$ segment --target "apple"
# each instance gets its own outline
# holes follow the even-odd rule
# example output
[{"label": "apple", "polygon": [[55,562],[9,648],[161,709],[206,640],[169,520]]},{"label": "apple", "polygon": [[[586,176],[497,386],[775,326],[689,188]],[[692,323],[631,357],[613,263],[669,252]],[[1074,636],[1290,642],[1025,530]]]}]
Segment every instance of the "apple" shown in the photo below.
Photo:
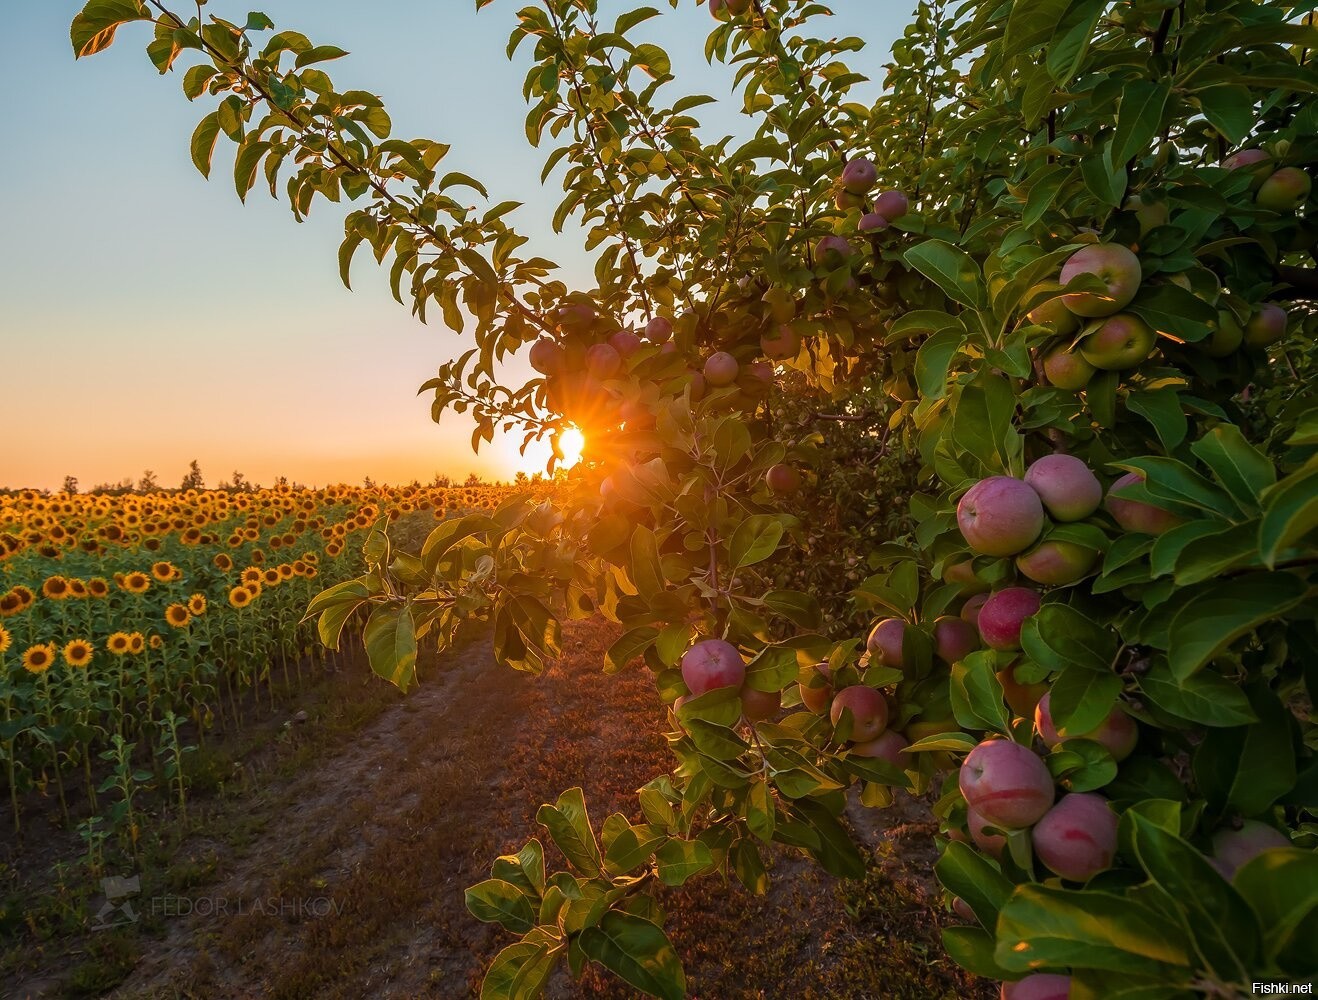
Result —
[{"label": "apple", "polygon": [[1130,195],[1123,208],[1135,214],[1139,227],[1139,235],[1143,237],[1154,228],[1168,224],[1170,220],[1170,214],[1166,202],[1148,202],[1140,194]]},{"label": "apple", "polygon": [[851,244],[843,237],[836,235],[829,235],[821,238],[816,245],[815,258],[817,262],[831,268],[843,264],[852,252]]},{"label": "apple", "polygon": [[1148,358],[1156,343],[1156,334],[1152,327],[1134,314],[1120,313],[1108,318],[1088,332],[1079,345],[1083,359],[1098,370],[1119,371],[1134,368]]},{"label": "apple", "polygon": [[896,190],[888,190],[879,194],[875,200],[873,212],[882,216],[890,222],[900,218],[907,214],[909,210],[909,201],[905,194]]},{"label": "apple", "polygon": [[704,398],[707,390],[707,383],[704,375],[700,372],[692,372],[689,377],[689,383],[692,402],[698,402]]},{"label": "apple", "polygon": [[1000,671],[996,675],[1003,688],[1005,701],[1015,715],[1021,717],[1028,717],[1034,714],[1037,704],[1048,691],[1048,685],[1043,683],[1023,684],[1017,681],[1014,675],[1014,668],[1010,667]]},{"label": "apple", "polygon": [[773,492],[784,495],[795,493],[801,487],[802,479],[800,472],[794,467],[790,465],[780,463],[771,467],[765,474],[765,482]]},{"label": "apple", "polygon": [[745,389],[755,396],[764,396],[771,389],[774,382],[774,369],[772,363],[765,361],[755,361],[747,365],[745,370],[746,380]]},{"label": "apple", "polygon": [[1225,358],[1240,348],[1244,338],[1244,331],[1237,319],[1231,311],[1223,309],[1218,312],[1217,320],[1210,324],[1211,335],[1208,339],[1195,342],[1193,346],[1212,358]]},{"label": "apple", "polygon": [[1263,182],[1255,197],[1256,204],[1261,208],[1276,212],[1293,212],[1305,203],[1312,191],[1312,181],[1304,171],[1294,167],[1282,167],[1276,171]]},{"label": "apple", "polygon": [[1226,158],[1221,165],[1224,169],[1235,170],[1271,161],[1272,157],[1262,149],[1246,149],[1234,153]]},{"label": "apple", "polygon": [[1002,984],[1000,1000],[1068,1000],[1070,995],[1071,977],[1066,975],[1043,973],[1035,973],[1015,982]]},{"label": "apple", "polygon": [[983,607],[989,598],[989,593],[977,593],[967,599],[960,612],[960,618],[978,629],[979,617]]},{"label": "apple", "polygon": [[958,778],[959,787],[969,807],[981,816],[986,823],[1007,830],[1023,828],[1033,825],[1052,807],[1055,795],[1054,783],[1044,762],[1029,747],[1004,739],[990,739],[981,743],[970,752],[961,766]]},{"label": "apple", "polygon": [[789,325],[781,322],[773,333],[767,332],[761,335],[760,342],[761,350],[766,357],[775,360],[794,360],[800,352],[801,344],[801,339],[798,333]]},{"label": "apple", "polygon": [[1007,476],[993,476],[979,481],[958,501],[957,522],[963,536],[971,549],[978,553],[993,556],[1010,556],[1023,551],[1038,537],[1044,526],[1044,509],[1038,493],[1022,480]]},{"label": "apple", "polygon": [[773,718],[781,708],[781,692],[764,692],[747,686],[743,686],[739,695],[745,719],[750,722],[764,721]]},{"label": "apple", "polygon": [[788,324],[796,315],[796,303],[793,294],[787,289],[775,286],[768,289],[763,295],[761,301],[769,307],[771,317],[776,324]]},{"label": "apple", "polygon": [[557,308],[554,314],[557,321],[561,327],[567,330],[574,330],[578,331],[586,329],[592,325],[596,318],[596,312],[593,306],[585,303],[568,303]]},{"label": "apple", "polygon": [[543,337],[533,343],[529,353],[529,360],[533,369],[544,375],[554,375],[560,373],[563,368],[565,353],[562,347],[549,338]]},{"label": "apple", "polygon": [[1283,308],[1271,303],[1265,303],[1255,309],[1243,332],[1243,342],[1252,348],[1265,348],[1281,340],[1286,334],[1288,318],[1287,313]]},{"label": "apple", "polygon": [[[827,683],[821,686],[812,687],[806,684],[799,684],[801,700],[804,707],[816,715],[822,715],[827,711],[831,703],[834,692],[831,684]],[[831,671],[826,661],[815,664],[814,669],[822,675],[826,680],[831,678]]]},{"label": "apple", "polygon": [[854,685],[843,689],[833,698],[830,710],[830,720],[835,727],[839,724],[844,711],[849,711],[852,718],[851,741],[861,743],[876,739],[886,728],[888,719],[888,706],[883,694],[876,689],[862,685]]},{"label": "apple", "polygon": [[1053,586],[1067,586],[1077,583],[1092,572],[1099,558],[1099,553],[1082,545],[1062,540],[1043,540],[1026,552],[1016,557],[1016,565],[1021,574],[1036,583]]},{"label": "apple", "polygon": [[1159,535],[1183,522],[1182,517],[1144,502],[1124,498],[1118,495],[1122,489],[1146,481],[1143,473],[1131,472],[1117,479],[1109,489],[1105,505],[1107,510],[1120,526],[1127,532]]},{"label": "apple", "polygon": [[896,731],[887,730],[874,739],[857,743],[850,749],[853,755],[883,759],[903,771],[914,766],[909,754],[905,753],[905,748],[910,745],[906,738]]},{"label": "apple", "polygon": [[841,178],[842,185],[847,192],[857,195],[862,195],[868,192],[874,185],[877,179],[877,169],[872,161],[862,158],[857,158],[848,162],[842,171]]},{"label": "apple", "polygon": [[1020,648],[1020,633],[1024,621],[1038,612],[1041,606],[1040,594],[1035,590],[1023,587],[1008,587],[990,594],[979,613],[977,623],[981,638],[987,647],[997,650],[1012,650]]},{"label": "apple", "polygon": [[990,823],[980,814],[972,808],[967,808],[967,827],[971,839],[980,850],[999,860],[1008,840],[1004,834],[987,832],[986,827],[997,825]]},{"label": "apple", "polygon": [[1256,820],[1244,820],[1239,829],[1225,829],[1216,831],[1211,838],[1212,852],[1210,859],[1224,878],[1231,880],[1239,868],[1268,849],[1293,846],[1289,838],[1271,826]]},{"label": "apple", "polygon": [[974,575],[973,560],[965,560],[944,567],[942,578],[945,583],[959,585],[962,594],[984,593],[990,589],[990,585]]},{"label": "apple", "polygon": [[1142,270],[1137,256],[1126,247],[1119,244],[1093,244],[1078,251],[1069,258],[1061,269],[1060,280],[1063,287],[1080,275],[1088,274],[1098,277],[1106,287],[1106,294],[1090,292],[1074,292],[1063,296],[1066,306],[1078,316],[1091,318],[1109,316],[1118,312],[1134,299],[1142,280]]},{"label": "apple", "polygon": [[1058,388],[1076,392],[1085,389],[1096,373],[1097,369],[1085,359],[1081,353],[1067,348],[1058,348],[1044,357],[1043,367],[1048,383]]},{"label": "apple", "polygon": [[[1078,330],[1080,325],[1079,318],[1066,305],[1062,296],[1058,294],[1053,297],[1042,301],[1026,314],[1026,318],[1029,323],[1046,329],[1059,336],[1069,336]],[[1040,287],[1036,286],[1026,294],[1031,298],[1039,292]]]},{"label": "apple", "polygon": [[622,359],[618,351],[608,343],[601,343],[590,346],[586,353],[586,367],[589,374],[595,378],[601,380],[611,378],[617,374],[622,368]]},{"label": "apple", "polygon": [[1056,453],[1041,457],[1029,466],[1022,480],[1039,495],[1044,508],[1054,520],[1065,522],[1080,521],[1092,515],[1102,503],[1103,491],[1101,483],[1084,461],[1071,455]]},{"label": "apple", "polygon": [[932,630],[936,656],[947,664],[957,663],[980,646],[977,628],[959,617],[941,616],[934,621]]},{"label": "apple", "polygon": [[648,322],[645,331],[646,339],[654,344],[663,344],[669,340],[673,332],[673,325],[670,319],[660,316],[652,319]]},{"label": "apple", "polygon": [[745,679],[745,662],[737,648],[729,642],[719,639],[709,639],[697,643],[684,653],[680,666],[683,679],[692,694],[698,696],[721,687],[741,687]]},{"label": "apple", "polygon": [[1052,719],[1050,708],[1050,693],[1046,693],[1039,700],[1034,710],[1034,720],[1035,728],[1045,746],[1052,750],[1065,739],[1084,739],[1098,742],[1106,748],[1117,762],[1124,760],[1133,752],[1138,741],[1139,733],[1137,723],[1118,706],[1114,707],[1105,720],[1092,730],[1082,733],[1059,732]]},{"label": "apple", "polygon": [[867,637],[866,647],[873,659],[882,665],[902,669],[904,665],[903,660],[903,646],[906,627],[906,622],[899,618],[888,618],[879,621],[872,628]]},{"label": "apple", "polygon": [[849,211],[861,207],[864,203],[864,199],[862,195],[853,193],[844,189],[838,192],[835,197],[835,204],[838,209],[842,211]]},{"label": "apple", "polygon": [[871,212],[862,215],[858,222],[857,227],[858,231],[864,233],[879,232],[884,230],[889,227],[889,220],[884,216],[876,212]]},{"label": "apple", "polygon": [[641,339],[636,333],[630,330],[619,330],[610,336],[608,343],[624,359],[631,357],[641,346]]},{"label": "apple", "polygon": [[1063,796],[1034,826],[1031,836],[1036,856],[1052,872],[1070,881],[1085,882],[1112,866],[1117,847],[1118,817],[1102,796],[1092,793],[1070,793]]},{"label": "apple", "polygon": [[710,355],[704,366],[703,373],[706,382],[711,386],[718,388],[728,386],[735,382],[740,371],[740,366],[735,358],[729,352],[719,351]]}]

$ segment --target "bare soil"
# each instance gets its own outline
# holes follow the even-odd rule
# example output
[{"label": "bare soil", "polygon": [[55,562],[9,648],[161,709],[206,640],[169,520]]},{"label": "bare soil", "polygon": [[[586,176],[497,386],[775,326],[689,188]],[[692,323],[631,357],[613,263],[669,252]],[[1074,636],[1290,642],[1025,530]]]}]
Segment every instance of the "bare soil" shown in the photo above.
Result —
[{"label": "bare soil", "polygon": [[[210,823],[176,847],[172,879],[142,881],[181,888],[139,898],[140,926],[126,976],[107,995],[119,998],[453,998],[477,995],[483,969],[511,937],[497,927],[479,923],[464,909],[463,889],[488,876],[489,862],[538,834],[534,810],[569,787],[581,784],[596,824],[615,811],[639,820],[634,790],[672,764],[664,744],[665,712],[643,667],[607,677],[599,667],[613,634],[608,626],[594,620],[565,627],[566,657],[537,679],[496,667],[487,641],[452,651],[424,670],[419,691],[388,704],[360,729],[317,747],[314,759],[225,804]],[[841,883],[785,849],[772,858],[773,888],[761,898],[713,878],[665,895],[669,933],[686,965],[690,995],[696,998],[989,998],[991,985],[966,977],[942,953],[937,933],[944,914],[931,873],[935,827],[924,805],[906,798],[888,811],[852,809],[851,822],[873,859],[863,882]],[[50,967],[32,970],[0,997],[98,996],[98,991],[69,986],[67,951]],[[633,997],[636,992],[595,969],[577,983],[560,974],[550,986],[554,997]],[[320,706],[312,706],[304,732],[325,724]]]}]

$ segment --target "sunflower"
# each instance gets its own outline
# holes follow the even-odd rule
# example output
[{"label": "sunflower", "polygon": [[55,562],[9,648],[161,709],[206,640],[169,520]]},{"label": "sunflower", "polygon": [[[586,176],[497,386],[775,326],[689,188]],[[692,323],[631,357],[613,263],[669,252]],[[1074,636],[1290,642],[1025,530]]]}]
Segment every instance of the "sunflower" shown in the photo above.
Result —
[{"label": "sunflower", "polygon": [[10,647],[12,640],[10,633],[4,628],[0,626],[0,654],[5,653]]},{"label": "sunflower", "polygon": [[167,582],[173,579],[175,568],[169,561],[160,561],[153,564],[151,568],[152,575],[158,580],[162,582]]},{"label": "sunflower", "polygon": [[277,585],[283,581],[280,573],[277,568],[271,568],[264,571],[262,581],[263,585],[273,586]]},{"label": "sunflower", "polygon": [[222,572],[227,572],[233,568],[233,561],[226,553],[220,552],[215,555],[213,559],[213,565]]},{"label": "sunflower", "polygon": [[277,566],[277,573],[281,580],[286,581],[291,579],[296,575],[292,564],[284,563]]},{"label": "sunflower", "polygon": [[76,639],[66,644],[63,651],[64,660],[68,666],[78,668],[86,668],[91,662],[94,651],[93,644],[86,640]]},{"label": "sunflower", "polygon": [[50,576],[43,584],[41,590],[43,596],[52,600],[63,600],[70,595],[70,586],[68,580],[61,576]]},{"label": "sunflower", "polygon": [[94,577],[87,581],[87,588],[89,595],[93,598],[104,598],[108,596],[109,592],[109,585],[104,578]]},{"label": "sunflower", "polygon": [[70,594],[71,598],[82,600],[87,599],[90,595],[89,590],[85,582],[80,579],[74,578],[69,580]]},{"label": "sunflower", "polygon": [[235,608],[243,608],[250,604],[254,598],[253,594],[243,586],[238,586],[231,589],[228,596],[229,603]]},{"label": "sunflower", "polygon": [[306,561],[299,559],[292,564],[292,568],[293,574],[300,577],[305,575],[309,567]]},{"label": "sunflower", "polygon": [[204,594],[196,593],[191,596],[187,603],[187,608],[191,615],[196,616],[204,615],[207,609],[207,600]]},{"label": "sunflower", "polygon": [[[148,641],[151,649],[158,650],[163,647],[163,640],[161,636],[157,634],[153,634]],[[139,647],[135,652],[140,652],[141,636],[137,636]]]},{"label": "sunflower", "polygon": [[241,573],[241,580],[243,584],[260,583],[263,577],[263,573],[258,567],[248,567]]},{"label": "sunflower", "polygon": [[175,628],[181,628],[187,626],[192,618],[187,605],[180,603],[174,603],[169,605],[166,609],[165,617],[166,623]]},{"label": "sunflower", "polygon": [[127,633],[121,632],[115,632],[106,640],[106,648],[112,655],[121,656],[129,652],[131,643],[130,637]]},{"label": "sunflower", "polygon": [[159,551],[163,544],[160,538],[153,537],[148,537],[143,542],[143,547],[149,551],[154,552]]},{"label": "sunflower", "polygon": [[[129,636],[130,646],[130,652],[134,655],[138,655],[142,653],[147,643],[143,635],[139,632],[134,632]],[[152,648],[160,648],[159,636],[151,636],[151,644]]]},{"label": "sunflower", "polygon": [[18,613],[22,610],[22,601],[12,590],[0,596],[0,618],[5,618],[10,617]]},{"label": "sunflower", "polygon": [[24,653],[22,659],[23,667],[29,672],[35,674],[41,674],[48,670],[55,660],[56,650],[52,643],[32,645]]},{"label": "sunflower", "polygon": [[136,571],[125,574],[122,585],[123,589],[134,594],[142,594],[148,591],[151,585],[150,577],[145,573],[139,571]]}]

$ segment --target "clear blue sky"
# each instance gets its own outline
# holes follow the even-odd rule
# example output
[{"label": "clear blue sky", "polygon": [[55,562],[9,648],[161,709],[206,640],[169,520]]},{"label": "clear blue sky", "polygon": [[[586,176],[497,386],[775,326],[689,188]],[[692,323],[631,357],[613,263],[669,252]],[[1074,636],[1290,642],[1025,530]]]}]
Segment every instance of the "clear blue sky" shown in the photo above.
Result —
[{"label": "clear blue sky", "polygon": [[[236,468],[267,485],[280,473],[304,482],[425,479],[435,471],[509,478],[522,463],[512,442],[496,442],[476,458],[469,450],[470,427],[455,415],[436,428],[416,387],[466,344],[441,326],[423,326],[390,298],[385,275],[362,253],[350,293],[338,282],[335,253],[342,231],[342,213],[322,202],[303,225],[258,187],[243,208],[230,181],[233,146],[221,139],[214,181],[205,182],[190,164],[187,140],[210,99],[190,105],[181,94],[181,73],[161,79],[144,54],[149,28],[130,25],[108,52],[75,63],[68,42],[68,23],[83,4],[71,0],[7,3],[0,41],[0,127],[6,140],[0,156],[0,427],[0,486],[57,486],[68,473],[89,484],[154,470],[170,485],[195,457],[212,483]],[[383,96],[400,138],[424,136],[453,144],[447,164],[486,181],[494,201],[525,201],[513,223],[533,239],[525,250],[559,260],[569,284],[593,285],[577,232],[555,238],[548,223],[561,192],[557,180],[538,182],[543,156],[524,141],[521,86],[531,47],[510,64],[503,53],[518,0],[499,0],[478,15],[471,0],[213,0],[206,11],[238,21],[253,7],[320,44],[339,44],[352,55],[327,66],[340,89],[365,88]],[[730,74],[702,59],[711,17],[691,0],[672,13],[663,0],[650,0],[665,12],[642,29],[672,55],[677,91],[728,97]],[[865,36],[871,45],[850,64],[875,79],[909,13],[905,2],[834,0],[838,16],[818,33]],[[711,137],[746,131],[733,101],[697,110]],[[634,4],[604,1],[609,14]]]}]

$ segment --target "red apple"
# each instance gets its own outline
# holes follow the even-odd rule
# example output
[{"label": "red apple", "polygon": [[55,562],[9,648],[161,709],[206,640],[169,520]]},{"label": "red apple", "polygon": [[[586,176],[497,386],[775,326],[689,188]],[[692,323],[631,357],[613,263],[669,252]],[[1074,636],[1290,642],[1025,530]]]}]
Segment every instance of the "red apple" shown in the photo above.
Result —
[{"label": "red apple", "polygon": [[1023,684],[1015,680],[1014,669],[1009,667],[995,674],[1003,688],[1005,701],[1015,715],[1021,717],[1033,716],[1038,703],[1049,689],[1045,683]]},{"label": "red apple", "polygon": [[1281,340],[1286,334],[1288,318],[1286,311],[1281,307],[1271,303],[1265,303],[1257,308],[1246,325],[1243,332],[1244,343],[1253,348],[1265,348]]},{"label": "red apple", "polygon": [[1071,976],[1043,973],[1035,973],[1015,982],[1002,984],[1000,1000],[1069,1000],[1070,994]]},{"label": "red apple", "polygon": [[799,335],[790,325],[784,323],[778,325],[775,331],[762,334],[760,340],[761,349],[765,356],[774,360],[794,360],[800,352],[801,344],[801,339]]},{"label": "red apple", "polygon": [[613,378],[622,368],[622,359],[618,351],[612,345],[605,343],[592,345],[586,352],[586,368],[590,375],[599,380]]},{"label": "red apple", "polygon": [[994,476],[979,481],[961,498],[957,510],[958,525],[965,540],[974,552],[992,556],[1010,556],[1023,551],[1039,536],[1044,524],[1043,507],[1038,493],[1022,480],[1007,476]]},{"label": "red apple", "polygon": [[1182,517],[1144,502],[1126,499],[1118,495],[1122,489],[1144,481],[1143,473],[1133,472],[1121,477],[1113,483],[1108,493],[1105,505],[1107,510],[1125,531],[1159,535],[1183,522]]},{"label": "red apple", "polygon": [[641,338],[632,330],[619,330],[610,336],[609,343],[623,360],[630,357],[641,347]]},{"label": "red apple", "polygon": [[852,253],[851,245],[844,237],[836,235],[829,235],[821,238],[816,245],[815,258],[817,262],[831,268],[841,266]]},{"label": "red apple", "polygon": [[990,823],[973,808],[967,808],[967,826],[971,839],[980,850],[995,858],[1000,858],[1008,840],[1004,834],[987,832],[986,827],[997,825]]},{"label": "red apple", "polygon": [[1212,333],[1209,338],[1193,343],[1194,347],[1213,358],[1225,358],[1240,348],[1244,338],[1243,328],[1230,310],[1223,309],[1218,312],[1217,319],[1209,324]]},{"label": "red apple", "polygon": [[741,687],[745,679],[745,662],[737,648],[730,643],[720,639],[709,639],[697,643],[685,652],[681,660],[681,671],[683,679],[692,694],[698,696],[720,687]]},{"label": "red apple", "polygon": [[[1059,336],[1069,336],[1078,330],[1080,325],[1079,318],[1066,305],[1062,296],[1059,294],[1051,298],[1045,300],[1028,312],[1026,317],[1029,323],[1049,330]],[[1030,295],[1037,294],[1037,289],[1031,289]]]},{"label": "red apple", "polygon": [[718,351],[710,355],[704,366],[703,375],[708,384],[716,388],[728,386],[735,382],[740,371],[740,366],[732,355],[723,351]]},{"label": "red apple", "polygon": [[847,192],[857,195],[862,195],[868,192],[874,185],[877,179],[877,171],[873,162],[863,158],[857,158],[848,162],[842,172],[841,177],[842,184]]},{"label": "red apple", "polygon": [[1276,171],[1263,182],[1255,197],[1256,204],[1261,208],[1276,212],[1293,212],[1305,203],[1312,191],[1312,181],[1304,171],[1295,167],[1282,167]]},{"label": "red apple", "polygon": [[873,211],[891,222],[902,217],[909,212],[909,201],[905,194],[896,190],[890,190],[880,193],[875,200]]},{"label": "red apple", "polygon": [[1021,587],[1009,587],[995,592],[988,597],[979,613],[977,624],[982,639],[985,645],[994,650],[1012,650],[1020,648],[1020,633],[1024,621],[1038,612],[1041,606],[1040,594],[1033,589]]},{"label": "red apple", "polygon": [[1118,312],[1134,299],[1142,280],[1142,270],[1137,256],[1126,247],[1119,244],[1093,244],[1078,251],[1069,258],[1061,269],[1060,281],[1063,287],[1082,274],[1096,275],[1106,287],[1106,294],[1090,292],[1077,292],[1064,295],[1064,301],[1067,307],[1079,317],[1106,317]]},{"label": "red apple", "polygon": [[548,338],[540,338],[532,346],[529,353],[529,360],[532,368],[544,375],[555,375],[562,371],[565,352],[557,343]]},{"label": "red apple", "polygon": [[1084,360],[1097,369],[1109,371],[1121,371],[1136,367],[1148,358],[1156,343],[1157,333],[1145,321],[1131,313],[1119,313],[1108,318],[1089,332],[1080,343],[1079,347]]},{"label": "red apple", "polygon": [[1049,384],[1058,388],[1076,392],[1085,389],[1096,373],[1097,369],[1087,361],[1080,352],[1064,348],[1059,348],[1045,356],[1043,363],[1044,372]]},{"label": "red apple", "polygon": [[936,619],[933,624],[933,636],[935,647],[935,655],[944,662],[950,664],[959,662],[980,646],[977,628],[959,617],[943,616]]},{"label": "red apple", "polygon": [[967,599],[961,610],[960,617],[968,623],[977,628],[980,614],[984,605],[988,601],[989,593],[977,593]]},{"label": "red apple", "polygon": [[1139,227],[1139,234],[1141,238],[1153,229],[1167,224],[1170,220],[1170,213],[1166,202],[1148,202],[1140,193],[1129,196],[1123,208],[1135,214]]},{"label": "red apple", "polygon": [[1083,520],[1093,514],[1101,505],[1103,497],[1102,485],[1087,464],[1074,456],[1058,453],[1044,456],[1032,463],[1024,475],[1024,480],[1039,496],[1049,515],[1057,521],[1068,522]]},{"label": "red apple", "polygon": [[990,588],[989,584],[979,579],[974,573],[973,563],[970,559],[945,566],[942,577],[945,583],[959,585],[961,594],[970,594],[987,592]]},{"label": "red apple", "polygon": [[652,318],[648,323],[645,331],[646,339],[654,344],[662,344],[668,341],[672,334],[673,328],[671,320],[661,316]]},{"label": "red apple", "polygon": [[1044,540],[1015,558],[1016,565],[1021,574],[1034,582],[1051,586],[1067,586],[1077,583],[1092,572],[1099,558],[1099,553],[1082,545],[1063,540]]},{"label": "red apple", "polygon": [[888,618],[879,621],[872,628],[867,638],[866,647],[874,661],[882,665],[899,669],[903,668],[903,650],[906,622],[899,618]]},{"label": "red apple", "polygon": [[[826,683],[822,686],[814,687],[804,684],[799,684],[800,694],[803,706],[814,714],[821,715],[825,713],[831,704],[834,693],[831,684]],[[814,669],[822,675],[826,680],[831,678],[831,672],[827,662],[822,662],[815,665]]]},{"label": "red apple", "polygon": [[857,230],[863,233],[880,232],[889,227],[889,220],[884,216],[876,212],[871,212],[862,215],[857,225]]},{"label": "red apple", "polygon": [[1034,710],[1035,727],[1043,743],[1051,750],[1065,739],[1083,739],[1095,741],[1106,747],[1116,761],[1120,762],[1132,753],[1138,741],[1139,735],[1137,723],[1119,707],[1114,707],[1105,720],[1094,729],[1083,733],[1061,732],[1056,728],[1051,716],[1050,705],[1050,693],[1046,693],[1039,700]]},{"label": "red apple", "polygon": [[1239,868],[1268,849],[1293,846],[1289,838],[1271,826],[1255,820],[1245,820],[1239,829],[1223,829],[1214,833],[1211,839],[1212,853],[1210,859],[1225,879],[1232,879]]},{"label": "red apple", "polygon": [[960,789],[969,807],[981,816],[986,823],[1004,829],[1018,829],[1033,825],[1052,807],[1055,795],[1054,783],[1044,762],[1029,748],[1006,739],[992,739],[981,743],[972,750],[961,765],[958,781]]},{"label": "red apple", "polygon": [[752,722],[764,721],[773,718],[781,708],[781,692],[765,692],[743,685],[740,694],[743,714],[746,720]]},{"label": "red apple", "polygon": [[1226,158],[1221,165],[1224,169],[1234,170],[1256,165],[1262,163],[1271,161],[1272,157],[1262,149],[1246,149],[1234,153]]},{"label": "red apple", "polygon": [[886,729],[888,718],[888,704],[879,690],[863,685],[853,685],[842,690],[834,697],[830,711],[830,720],[835,727],[839,724],[844,710],[851,711],[852,725],[850,737],[853,742],[864,743],[876,738]]},{"label": "red apple", "polygon": [[876,738],[863,742],[856,743],[851,749],[851,753],[858,756],[871,757],[885,760],[901,770],[905,770],[914,766],[905,749],[910,743],[897,731],[887,730]]},{"label": "red apple", "polygon": [[1069,881],[1085,882],[1111,867],[1117,849],[1118,817],[1102,796],[1091,793],[1072,793],[1064,795],[1034,826],[1031,836],[1036,856],[1049,870]]},{"label": "red apple", "polygon": [[800,472],[793,466],[780,463],[771,467],[765,474],[765,482],[774,493],[785,495],[793,494],[801,487],[802,479]]}]

